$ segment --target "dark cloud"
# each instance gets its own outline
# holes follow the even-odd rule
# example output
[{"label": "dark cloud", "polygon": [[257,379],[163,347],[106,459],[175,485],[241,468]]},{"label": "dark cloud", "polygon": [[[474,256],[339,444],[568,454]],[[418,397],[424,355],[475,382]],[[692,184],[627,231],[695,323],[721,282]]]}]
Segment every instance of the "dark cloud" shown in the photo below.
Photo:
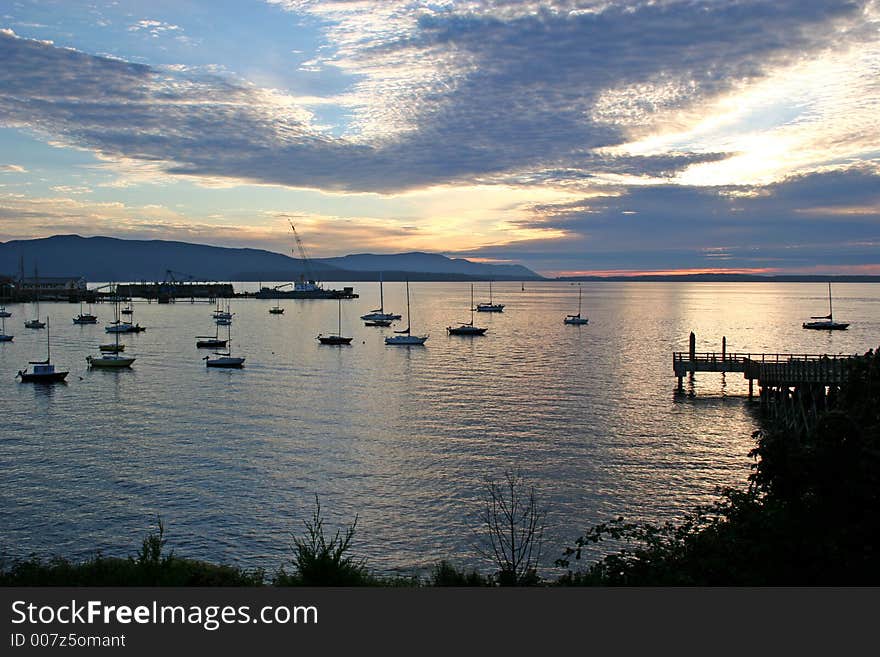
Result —
[{"label": "dark cloud", "polygon": [[539,270],[664,269],[720,267],[725,268],[774,268],[809,271],[816,267],[880,265],[880,174],[870,168],[859,168],[800,176],[763,188],[732,187],[720,188],[672,186],[649,186],[613,190],[620,195],[585,199],[560,205],[536,205],[532,217],[522,227],[564,230],[569,237],[559,240],[540,240],[478,250],[462,255],[513,260]]},{"label": "dark cloud", "polygon": [[[848,1],[809,3],[791,1],[722,3],[689,1],[611,5],[593,13],[570,12],[576,4],[519,15],[511,3],[486,3],[484,12],[451,10],[419,13],[413,28],[384,35],[380,42],[357,38],[349,57],[362,72],[359,92],[380,100],[385,89],[382,68],[419,63],[437,68],[432,78],[404,88],[381,109],[377,121],[405,120],[408,129],[371,140],[333,138],[315,128],[306,112],[280,104],[264,91],[241,82],[97,57],[0,32],[0,123],[24,127],[113,156],[160,163],[169,172],[332,190],[393,192],[433,184],[473,181],[575,183],[600,172],[666,176],[693,162],[723,156],[682,153],[646,158],[610,157],[595,150],[628,140],[617,113],[626,114],[626,123],[649,123],[657,107],[688,107],[742,79],[759,77],[772,67],[796,59],[864,29],[860,3]],[[624,100],[597,114],[597,103],[605,92],[640,83],[679,90],[670,95]],[[409,107],[395,107],[395,98],[404,98]],[[504,19],[490,15],[500,8]]]}]

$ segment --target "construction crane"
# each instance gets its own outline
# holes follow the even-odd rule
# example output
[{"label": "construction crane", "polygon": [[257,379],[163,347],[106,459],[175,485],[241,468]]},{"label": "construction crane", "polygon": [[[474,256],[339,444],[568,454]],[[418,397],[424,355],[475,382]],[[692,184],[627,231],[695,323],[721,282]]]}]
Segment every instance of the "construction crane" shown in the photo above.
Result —
[{"label": "construction crane", "polygon": [[309,258],[308,257],[304,246],[301,239],[296,231],[295,226],[291,218],[287,216],[288,221],[293,233],[301,258],[305,275],[305,280],[311,282],[315,282],[315,278],[312,272]]}]

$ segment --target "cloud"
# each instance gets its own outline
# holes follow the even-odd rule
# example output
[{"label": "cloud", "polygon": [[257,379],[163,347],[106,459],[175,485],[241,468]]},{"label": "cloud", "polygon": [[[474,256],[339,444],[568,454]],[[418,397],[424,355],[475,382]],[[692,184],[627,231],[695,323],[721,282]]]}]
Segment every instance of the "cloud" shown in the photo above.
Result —
[{"label": "cloud", "polygon": [[25,168],[19,165],[9,164],[0,164],[0,173],[26,173],[27,171]]},{"label": "cloud", "polygon": [[[693,112],[708,101],[842,43],[856,44],[873,37],[863,3],[842,0],[807,4],[795,1],[722,3],[694,0],[686,2],[556,3],[475,2],[464,5],[445,3],[285,2],[286,9],[314,15],[324,21],[327,42],[313,64],[340,68],[356,81],[345,94],[332,98],[352,121],[335,138],[314,119],[309,101],[229,77],[201,75],[180,67],[153,67],[100,57],[17,37],[8,30],[0,34],[0,123],[29,129],[71,144],[93,149],[105,157],[158,163],[166,173],[328,190],[392,193],[438,184],[547,184],[586,187],[622,175],[646,178],[667,178],[689,166],[724,159],[724,150],[673,148],[647,155],[608,151],[631,141],[634,134],[668,121],[670,112]],[[143,19],[130,29],[147,33],[179,32],[177,25]]]},{"label": "cloud", "polygon": [[462,252],[464,256],[512,259],[545,272],[653,269],[767,269],[793,271],[843,271],[856,267],[880,267],[880,170],[862,167],[799,176],[761,188],[664,185],[618,188],[606,196],[600,195],[560,204],[535,204],[529,217],[518,226],[562,230],[566,236],[564,240],[537,240]]}]

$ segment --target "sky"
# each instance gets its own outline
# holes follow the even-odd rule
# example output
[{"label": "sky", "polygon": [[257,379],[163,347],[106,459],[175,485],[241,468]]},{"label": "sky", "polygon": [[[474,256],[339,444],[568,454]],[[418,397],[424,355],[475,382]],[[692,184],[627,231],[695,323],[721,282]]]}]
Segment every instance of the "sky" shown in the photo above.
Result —
[{"label": "sky", "polygon": [[433,0],[247,0],[51,1],[5,0],[0,6],[0,241],[72,234],[189,241],[213,245],[260,248],[297,255],[289,222],[293,220],[312,257],[426,251],[486,262],[522,264],[545,275],[653,272],[711,272],[880,274],[880,1],[728,0]]}]

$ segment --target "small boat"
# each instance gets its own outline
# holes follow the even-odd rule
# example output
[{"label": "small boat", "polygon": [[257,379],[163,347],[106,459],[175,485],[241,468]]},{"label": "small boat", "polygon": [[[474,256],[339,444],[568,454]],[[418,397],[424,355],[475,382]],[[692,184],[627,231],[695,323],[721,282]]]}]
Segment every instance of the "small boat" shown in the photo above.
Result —
[{"label": "small boat", "polygon": [[217,307],[213,312],[213,316],[215,320],[220,319],[226,319],[231,320],[233,316],[233,313],[231,313],[229,308],[229,304],[227,302],[227,309],[224,311],[221,307],[220,302],[218,298],[218,303]]},{"label": "small boat", "polygon": [[429,337],[428,335],[418,336],[411,335],[411,324],[410,301],[408,279],[406,283],[407,309],[407,319],[408,321],[406,329],[399,331],[393,331],[397,335],[385,337],[384,341],[386,345],[408,346],[417,345],[423,345]]},{"label": "small boat", "polygon": [[[365,325],[370,326],[389,326],[391,321],[402,319],[400,314],[386,313],[384,310],[384,303],[383,280],[381,273],[380,275],[380,308],[372,310],[371,312],[361,316],[361,319],[365,321]],[[389,324],[382,324],[366,323],[367,322],[385,322],[386,320]]]},{"label": "small boat", "polygon": [[453,335],[484,335],[488,329],[475,326],[473,312],[474,314],[473,295],[473,284],[471,284],[471,301],[470,305],[471,313],[471,319],[469,323],[462,323],[457,327],[447,327],[448,334]]},{"label": "small boat", "polygon": [[578,313],[575,315],[567,315],[564,319],[564,324],[571,325],[583,325],[588,324],[588,318],[581,316],[582,290],[579,285],[579,292]]},{"label": "small boat", "polygon": [[86,359],[89,366],[93,368],[127,368],[131,366],[136,359],[133,357],[123,356],[116,353],[106,352],[102,350],[101,356],[87,356]]},{"label": "small boat", "polygon": [[133,310],[133,309],[130,304],[129,306],[125,307],[126,308],[121,309],[120,313],[123,315],[132,315],[134,311]]},{"label": "small boat", "polygon": [[219,325],[215,330],[215,336],[196,336],[197,340],[196,345],[197,348],[208,348],[217,349],[225,347],[227,343],[227,340],[219,338]]},{"label": "small boat", "polygon": [[131,324],[120,320],[116,320],[105,326],[105,332],[113,334],[116,333],[125,333],[136,332]]},{"label": "small boat", "polygon": [[476,306],[475,310],[479,312],[503,312],[504,304],[497,304],[493,303],[492,296],[492,283],[490,280],[489,285],[489,298],[490,298],[488,303],[481,303]]},{"label": "small boat", "polygon": [[319,334],[316,339],[322,344],[329,345],[346,345],[350,344],[353,338],[351,337],[343,337],[341,330],[341,298],[337,301],[339,306],[338,311],[338,326],[337,333],[333,335],[325,336],[323,334]]},{"label": "small boat", "polygon": [[0,315],[0,342],[11,342],[14,336],[6,334],[6,327],[5,325],[6,315]]},{"label": "small boat", "polygon": [[19,371],[16,377],[20,377],[22,382],[43,383],[50,383],[63,382],[69,372],[56,370],[54,365],[51,363],[50,348],[50,332],[48,329],[48,318],[47,321],[47,357],[45,361],[30,361],[29,363],[32,367],[29,373],[27,369]]},{"label": "small boat", "polygon": [[12,313],[6,310],[5,306],[0,306],[0,318],[8,318],[12,317]]},{"label": "small boat", "polygon": [[[73,323],[78,325],[95,324],[98,322],[98,317],[90,313],[83,313],[82,308],[82,303],[80,303],[80,312],[77,317],[73,318]],[[91,306],[90,309],[91,312]]]},{"label": "small boat", "polygon": [[829,280],[828,288],[829,313],[825,316],[812,316],[811,319],[820,321],[803,322],[802,326],[804,329],[823,330],[846,330],[850,324],[842,322],[837,322],[833,320],[831,285]]},{"label": "small boat", "polygon": [[232,356],[231,343],[231,324],[228,324],[228,333],[227,338],[228,346],[226,352],[213,352],[217,358],[213,358],[206,356],[203,358],[206,362],[206,367],[221,368],[242,368],[245,360],[245,357],[236,357]]},{"label": "small boat", "polygon": [[46,323],[40,321],[39,318],[40,313],[39,304],[39,290],[40,286],[36,266],[34,271],[35,275],[35,290],[36,318],[25,322],[25,327],[31,329],[42,329],[46,327]]},{"label": "small boat", "polygon": [[270,307],[269,313],[278,315],[284,313],[284,308],[277,306],[277,305],[271,308]]}]

